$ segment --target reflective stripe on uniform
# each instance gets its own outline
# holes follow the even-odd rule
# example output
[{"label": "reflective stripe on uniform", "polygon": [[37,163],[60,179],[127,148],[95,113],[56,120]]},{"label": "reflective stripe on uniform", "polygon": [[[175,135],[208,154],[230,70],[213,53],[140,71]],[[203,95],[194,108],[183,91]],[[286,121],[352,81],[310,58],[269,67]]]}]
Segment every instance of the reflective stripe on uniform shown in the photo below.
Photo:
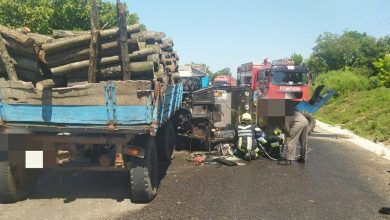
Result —
[{"label": "reflective stripe on uniform", "polygon": [[239,137],[248,136],[252,136],[253,135],[251,130],[238,130],[238,135]]},{"label": "reflective stripe on uniform", "polygon": [[244,126],[240,125],[239,124],[238,129],[251,129],[251,125]]},{"label": "reflective stripe on uniform", "polygon": [[250,151],[252,150],[252,137],[247,137],[247,150]]}]

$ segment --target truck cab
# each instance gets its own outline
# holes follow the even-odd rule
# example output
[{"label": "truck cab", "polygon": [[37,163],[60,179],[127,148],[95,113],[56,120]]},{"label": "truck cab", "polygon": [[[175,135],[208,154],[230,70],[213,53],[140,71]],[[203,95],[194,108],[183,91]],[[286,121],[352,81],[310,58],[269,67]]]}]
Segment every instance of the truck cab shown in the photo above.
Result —
[{"label": "truck cab", "polygon": [[257,79],[256,92],[258,96],[264,96],[270,99],[292,98],[293,100],[298,102],[303,100],[307,101],[311,98],[309,97],[310,89],[310,79],[308,71],[305,66],[297,65],[272,65],[271,67],[263,70],[259,71]]},{"label": "truck cab", "polygon": [[212,85],[215,86],[236,86],[237,84],[236,80],[231,77],[227,75],[220,75],[216,77],[213,81]]},{"label": "truck cab", "polygon": [[257,68],[256,71],[252,71],[252,77],[251,88],[254,93],[254,98],[259,97],[270,99],[286,99],[284,98],[292,99],[297,102],[303,101],[308,101],[310,98],[310,84],[311,78],[308,70],[306,66],[300,65],[295,65],[293,61],[285,60],[277,60],[272,62],[272,64],[268,63],[266,59],[265,62],[261,67],[263,68]]}]

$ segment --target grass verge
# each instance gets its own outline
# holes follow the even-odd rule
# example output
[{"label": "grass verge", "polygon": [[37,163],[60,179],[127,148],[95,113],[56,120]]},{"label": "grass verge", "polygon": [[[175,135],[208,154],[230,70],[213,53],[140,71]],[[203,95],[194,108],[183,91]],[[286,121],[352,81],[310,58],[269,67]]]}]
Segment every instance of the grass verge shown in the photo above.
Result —
[{"label": "grass verge", "polygon": [[339,96],[331,100],[331,102],[321,109],[316,115],[317,119],[329,124],[335,125],[339,125],[352,131],[356,134],[374,141],[377,142],[385,142],[385,144],[390,144],[390,88],[378,88],[367,91],[352,91]]}]

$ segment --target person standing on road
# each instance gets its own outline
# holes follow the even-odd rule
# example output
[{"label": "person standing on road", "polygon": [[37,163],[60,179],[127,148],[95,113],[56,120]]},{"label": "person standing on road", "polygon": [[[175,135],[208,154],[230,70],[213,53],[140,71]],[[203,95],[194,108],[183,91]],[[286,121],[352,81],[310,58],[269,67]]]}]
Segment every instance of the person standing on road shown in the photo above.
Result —
[{"label": "person standing on road", "polygon": [[238,155],[245,159],[250,161],[259,158],[259,149],[255,138],[259,135],[261,131],[260,128],[256,127],[256,126],[251,124],[252,116],[248,113],[244,113],[241,118],[241,122],[237,127],[236,131],[237,143]]},{"label": "person standing on road", "polygon": [[300,147],[300,156],[296,161],[300,163],[305,163],[307,158],[307,147],[308,125],[308,121],[304,115],[297,111],[295,111],[293,116],[287,116],[286,119],[287,143],[286,156],[281,158],[278,162],[278,164],[285,165],[291,164],[291,160],[292,161],[296,159],[296,150],[299,145]]}]

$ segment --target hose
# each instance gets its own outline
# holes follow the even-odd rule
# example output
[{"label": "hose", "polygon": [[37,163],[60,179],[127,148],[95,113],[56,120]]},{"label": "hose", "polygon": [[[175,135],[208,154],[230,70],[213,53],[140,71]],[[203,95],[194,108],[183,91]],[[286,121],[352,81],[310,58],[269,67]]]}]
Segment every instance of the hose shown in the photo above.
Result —
[{"label": "hose", "polygon": [[279,160],[270,156],[262,145],[262,144],[259,143],[260,148],[263,153],[265,153],[268,158],[274,161],[278,161]]}]

